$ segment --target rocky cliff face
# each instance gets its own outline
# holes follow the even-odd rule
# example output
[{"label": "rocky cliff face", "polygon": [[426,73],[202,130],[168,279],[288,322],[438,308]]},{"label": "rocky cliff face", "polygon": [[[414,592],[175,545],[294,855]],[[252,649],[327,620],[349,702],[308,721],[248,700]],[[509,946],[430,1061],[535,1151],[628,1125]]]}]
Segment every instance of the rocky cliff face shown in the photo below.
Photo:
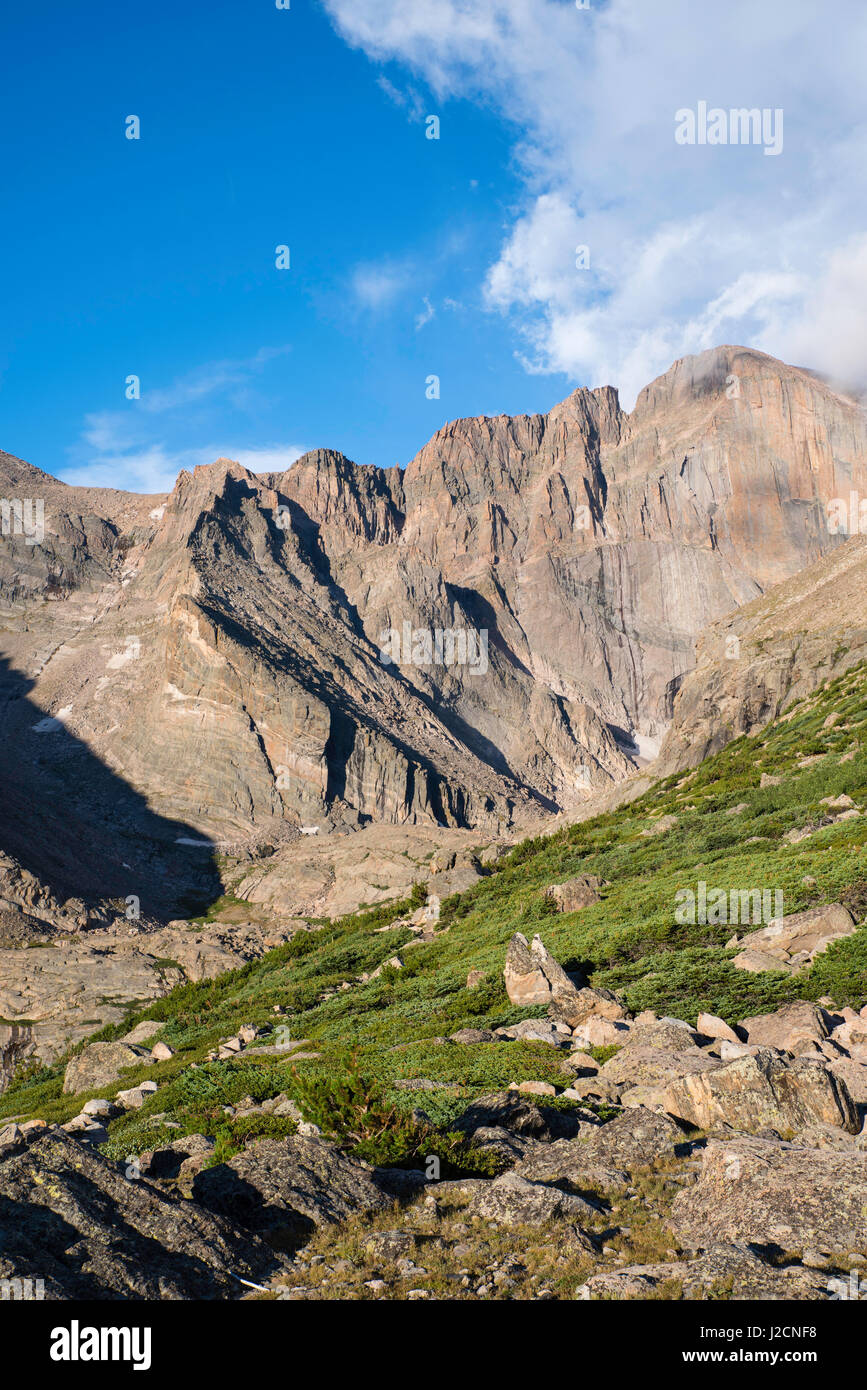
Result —
[{"label": "rocky cliff face", "polygon": [[132,863],[163,864],[167,847],[185,859],[177,880],[193,887],[209,843],[253,841],[374,821],[502,828],[526,813],[573,807],[654,755],[703,628],[843,544],[827,521],[830,500],[867,492],[867,433],[862,411],[809,374],[745,349],[726,348],[684,360],[645,390],[628,416],[611,388],[577,391],[546,416],[461,420],[443,427],[404,471],[357,466],[329,450],[310,453],[282,475],[256,476],[225,459],[181,477],[167,498],[67,487],[5,454],[0,457],[2,494],[44,499],[45,537],[39,545],[10,533],[0,543],[0,649],[6,661],[3,742],[18,828],[4,848],[21,858],[37,807],[77,849],[77,871],[89,864],[103,894],[122,891]]},{"label": "rocky cliff face", "polygon": [[710,626],[698,641],[696,667],[687,675],[675,700],[673,718],[653,771],[659,777],[697,764],[740,735],[751,735],[781,715],[793,704],[848,668],[867,659],[867,536],[853,536],[840,548],[726,618]]}]

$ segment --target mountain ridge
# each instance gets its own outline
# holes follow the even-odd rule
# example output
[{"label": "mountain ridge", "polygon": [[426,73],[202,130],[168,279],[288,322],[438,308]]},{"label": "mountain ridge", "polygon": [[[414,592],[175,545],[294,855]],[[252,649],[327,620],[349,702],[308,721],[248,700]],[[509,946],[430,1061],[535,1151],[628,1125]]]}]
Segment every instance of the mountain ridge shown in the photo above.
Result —
[{"label": "mountain ridge", "polygon": [[[154,809],[212,842],[259,841],[380,821],[475,826],[494,833],[518,819],[575,808],[648,763],[668,729],[679,689],[695,664],[695,644],[705,628],[842,545],[828,522],[828,502],[867,486],[867,429],[862,408],[810,374],[747,348],[719,348],[680,361],[641,392],[631,413],[622,412],[615,388],[577,389],[545,415],[478,417],[444,424],[404,469],[354,464],[337,450],[313,450],[283,472],[257,475],[225,458],[180,474],[172,493],[151,496],[65,485],[7,455],[0,455],[0,488],[38,482],[44,494],[46,535],[40,546],[13,535],[0,550],[0,644],[9,664],[33,682],[32,699],[58,725],[53,743],[72,733],[134,786]],[[37,756],[32,734],[10,711],[6,739],[27,762]],[[484,633],[485,667],[458,658]],[[408,630],[391,664],[382,652]]]}]

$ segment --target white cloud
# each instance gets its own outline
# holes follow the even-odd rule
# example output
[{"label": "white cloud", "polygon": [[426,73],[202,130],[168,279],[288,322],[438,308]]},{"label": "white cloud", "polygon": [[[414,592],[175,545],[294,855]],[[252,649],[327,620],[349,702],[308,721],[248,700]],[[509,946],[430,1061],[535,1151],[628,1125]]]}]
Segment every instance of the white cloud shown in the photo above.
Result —
[{"label": "white cloud", "polygon": [[174,449],[158,443],[146,448],[138,448],[133,445],[102,454],[98,453],[63,472],[62,479],[70,485],[121,489],[144,494],[161,494],[171,492],[181,471],[212,463],[220,457],[232,459],[254,473],[285,472],[306,450],[293,444],[246,447],[217,444],[198,448]]},{"label": "white cloud", "polygon": [[192,405],[218,394],[231,399],[243,399],[243,392],[256,373],[273,360],[292,350],[287,346],[275,348],[262,348],[251,358],[236,360],[223,360],[210,363],[180,379],[165,389],[149,389],[143,384],[140,406],[145,412],[158,414]]},{"label": "white cloud", "polygon": [[[289,348],[264,348],[249,359],[211,363],[163,388],[148,389],[144,382],[141,400],[129,402],[123,409],[91,413],[85,417],[79,441],[70,450],[70,463],[59,475],[70,485],[116,488],[147,494],[170,493],[180,472],[214,462],[218,457],[231,458],[256,473],[285,471],[305,450],[292,443],[237,443],[239,431],[235,425],[220,438],[213,423],[217,415],[225,416],[226,408],[244,408],[248,386],[257,371]],[[182,441],[188,436],[218,439],[212,443],[190,445]],[[176,442],[167,442],[166,435],[173,435]],[[205,415],[201,407],[211,400]]]},{"label": "white cloud", "polygon": [[[861,174],[867,160],[867,134],[862,95],[867,39],[867,11],[860,0],[836,0],[832,13],[810,0],[735,0],[697,10],[693,0],[614,0],[579,11],[570,0],[323,0],[340,34],[376,61],[398,61],[430,86],[440,99],[469,98],[494,107],[516,130],[516,159],[525,179],[525,202],[514,217],[484,287],[488,306],[508,316],[528,371],[559,371],[588,384],[621,385],[625,401],[676,357],[722,341],[746,342],[858,386],[867,385],[867,335],[863,330],[867,283],[867,192]],[[687,147],[674,142],[675,112],[701,100],[716,106],[784,109],[785,141],[781,156],[769,160],[757,146]],[[590,270],[576,269],[574,247],[590,246]]]},{"label": "white cloud", "polygon": [[377,79],[377,84],[386,96],[397,106],[407,111],[409,121],[418,121],[423,117],[425,109],[423,99],[420,93],[414,88],[401,89],[395,86],[386,76],[382,75]]},{"label": "white cloud", "polygon": [[387,308],[409,288],[412,282],[412,272],[407,264],[386,260],[379,262],[363,263],[356,267],[352,276],[352,290],[358,302],[363,308],[376,311]]},{"label": "white cloud", "polygon": [[415,325],[416,331],[419,331],[427,325],[436,315],[436,311],[429,298],[425,295],[423,298],[423,310],[418,313],[415,320]]}]

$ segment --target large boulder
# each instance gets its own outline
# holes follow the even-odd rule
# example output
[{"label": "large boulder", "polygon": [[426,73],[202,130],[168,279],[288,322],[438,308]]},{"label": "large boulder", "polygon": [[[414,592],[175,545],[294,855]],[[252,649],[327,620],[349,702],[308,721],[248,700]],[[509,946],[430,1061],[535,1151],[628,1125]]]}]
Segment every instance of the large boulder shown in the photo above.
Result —
[{"label": "large boulder", "polygon": [[860,1127],[857,1110],[843,1080],[833,1075],[821,1061],[801,1056],[788,1064],[766,1048],[753,1055],[742,1056],[711,1071],[679,1077],[666,1088],[661,1102],[668,1113],[697,1128],[712,1130],[725,1126],[750,1134],[770,1126],[781,1133],[799,1131],[813,1124],[828,1124],[856,1134]]},{"label": "large boulder", "polygon": [[96,1042],[87,1045],[80,1053],[72,1058],[65,1069],[63,1092],[74,1094],[88,1090],[97,1090],[109,1085],[118,1079],[122,1071],[135,1066],[148,1065],[153,1062],[150,1051],[140,1046],[119,1042]]},{"label": "large boulder", "polygon": [[567,1184],[580,1189],[593,1188],[607,1189],[626,1185],[630,1171],[651,1165],[659,1158],[673,1156],[685,1139],[682,1129],[668,1116],[638,1107],[627,1111],[601,1127],[588,1131],[576,1140],[565,1140],[534,1148],[514,1170],[517,1175],[531,1180]]},{"label": "large boulder", "polygon": [[628,1172],[635,1168],[650,1165],[659,1158],[672,1156],[676,1148],[686,1140],[683,1131],[668,1115],[657,1113],[641,1107],[636,1107],[625,1112],[592,1133],[582,1147],[592,1160],[626,1168]]},{"label": "large boulder", "polygon": [[243,1293],[242,1278],[258,1283],[283,1269],[283,1262],[259,1239],[236,1232],[228,1222],[158,1189],[145,1179],[131,1180],[124,1169],[60,1130],[49,1129],[0,1157],[0,1280],[34,1278],[44,1279],[47,1298],[76,1300],[230,1299]]},{"label": "large boulder", "polygon": [[509,1172],[496,1179],[477,1192],[470,1203],[469,1214],[499,1224],[510,1225],[523,1224],[536,1226],[546,1222],[559,1220],[574,1222],[591,1219],[598,1214],[598,1208],[580,1197],[565,1192],[557,1188],[531,1182],[513,1172]]},{"label": "large boulder", "polygon": [[771,1013],[746,1018],[738,1026],[738,1030],[743,1033],[750,1044],[790,1052],[799,1044],[806,1040],[820,1043],[828,1034],[828,1028],[824,1012],[817,1005],[803,1001],[794,1001]]},{"label": "large boulder", "polygon": [[867,1251],[867,1156],[853,1147],[849,1150],[831,1148],[819,1149],[754,1137],[738,1136],[725,1142],[710,1140],[705,1151],[699,1181],[676,1197],[670,1223],[678,1235],[701,1249],[721,1241],[741,1241],[762,1246],[777,1246],[787,1252],[814,1250],[845,1253]]},{"label": "large boulder", "polygon": [[575,1136],[580,1132],[582,1122],[578,1117],[550,1106],[538,1105],[522,1098],[520,1093],[513,1091],[503,1091],[480,1097],[465,1110],[450,1127],[455,1132],[473,1135],[481,1129],[498,1128],[523,1137],[543,1141]]},{"label": "large boulder", "polygon": [[282,1139],[266,1139],[254,1143],[226,1163],[205,1170],[196,1175],[192,1189],[194,1200],[205,1208],[265,1237],[270,1244],[284,1248],[296,1247],[319,1226],[340,1222],[354,1213],[384,1211],[392,1200],[377,1183],[371,1167],[350,1157],[325,1140],[300,1135]]},{"label": "large boulder", "polygon": [[504,980],[507,993],[512,1003],[523,1006],[548,1005],[558,993],[574,994],[577,990],[574,983],[544,945],[539,935],[534,936],[531,945],[521,933],[517,933],[511,938],[507,951],[504,969]]},{"label": "large boulder", "polygon": [[735,967],[755,972],[767,969],[783,970],[792,975],[803,969],[834,940],[850,935],[856,930],[856,923],[850,911],[841,904],[830,904],[773,920],[767,926],[733,939],[729,944],[743,947],[742,951],[732,960]]},{"label": "large boulder", "polygon": [[570,913],[580,910],[601,900],[599,891],[602,886],[601,880],[592,875],[582,875],[559,884],[548,886],[543,895],[556,906],[560,913]]},{"label": "large boulder", "polygon": [[665,1088],[673,1081],[685,1075],[710,1071],[720,1066],[720,1061],[702,1052],[697,1048],[676,1051],[652,1046],[637,1045],[622,1048],[602,1067],[599,1080],[610,1082],[617,1087],[622,1104],[629,1106],[645,1106],[652,1108],[660,1106]]},{"label": "large boulder", "polygon": [[540,936],[536,935],[530,945],[521,933],[516,933],[510,940],[504,968],[504,982],[510,1001],[520,1006],[547,1005],[552,1018],[574,1028],[594,1016],[615,1020],[626,1018],[626,1011],[614,993],[576,984],[543,944]]},{"label": "large boulder", "polygon": [[574,1030],[595,1017],[612,1021],[624,1021],[628,1016],[627,1011],[615,994],[608,990],[589,987],[583,987],[571,991],[561,991],[555,994],[552,1000],[549,1011],[554,1018],[565,1023]]}]

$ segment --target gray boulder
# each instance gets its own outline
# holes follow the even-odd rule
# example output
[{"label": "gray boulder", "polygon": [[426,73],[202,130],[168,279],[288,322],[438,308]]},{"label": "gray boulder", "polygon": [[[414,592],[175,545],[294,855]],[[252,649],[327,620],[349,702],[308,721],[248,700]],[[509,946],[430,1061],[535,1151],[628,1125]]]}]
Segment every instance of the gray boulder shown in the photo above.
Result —
[{"label": "gray boulder", "polygon": [[226,1163],[202,1171],[193,1180],[193,1197],[201,1206],[265,1237],[274,1246],[291,1249],[304,1241],[318,1226],[337,1223],[357,1212],[385,1211],[393,1199],[378,1186],[372,1168],[342,1153],[336,1146],[320,1138],[294,1136],[283,1139],[266,1139],[254,1143]]},{"label": "gray boulder", "polygon": [[599,1208],[579,1197],[556,1188],[528,1181],[514,1172],[509,1172],[489,1183],[474,1196],[469,1207],[469,1215],[499,1224],[508,1225],[524,1224],[537,1225],[556,1220],[574,1222],[591,1219],[598,1214]]},{"label": "gray boulder", "polygon": [[63,1089],[64,1093],[76,1094],[88,1090],[97,1090],[109,1085],[118,1079],[123,1070],[131,1067],[152,1064],[153,1060],[149,1051],[138,1045],[121,1042],[96,1042],[88,1045],[76,1056],[71,1059],[66,1068]]},{"label": "gray boulder", "polygon": [[726,1141],[710,1140],[704,1153],[699,1182],[678,1195],[673,1204],[671,1226],[679,1235],[702,1249],[719,1241],[741,1241],[762,1246],[776,1246],[789,1253],[809,1249],[841,1253],[867,1250],[867,1156],[855,1149],[815,1148],[754,1137],[738,1136]]}]

